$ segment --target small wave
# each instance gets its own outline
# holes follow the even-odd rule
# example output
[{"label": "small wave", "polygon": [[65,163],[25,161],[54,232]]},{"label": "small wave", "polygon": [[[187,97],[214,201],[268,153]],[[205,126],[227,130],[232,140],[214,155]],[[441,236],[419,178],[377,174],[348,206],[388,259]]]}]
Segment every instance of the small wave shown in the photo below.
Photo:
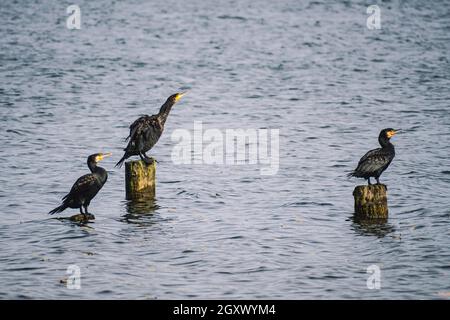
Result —
[{"label": "small wave", "polygon": [[22,135],[22,133],[20,131],[11,129],[7,129],[6,132],[9,133],[13,133],[18,135]]},{"label": "small wave", "polygon": [[247,21],[247,18],[239,16],[222,15],[217,17],[219,18],[217,19],[230,20],[234,20]]},{"label": "small wave", "polygon": [[301,202],[297,202],[289,203],[283,205],[280,207],[298,207],[314,205],[315,206],[335,206],[331,203],[323,202],[317,203],[319,202],[302,201]]}]

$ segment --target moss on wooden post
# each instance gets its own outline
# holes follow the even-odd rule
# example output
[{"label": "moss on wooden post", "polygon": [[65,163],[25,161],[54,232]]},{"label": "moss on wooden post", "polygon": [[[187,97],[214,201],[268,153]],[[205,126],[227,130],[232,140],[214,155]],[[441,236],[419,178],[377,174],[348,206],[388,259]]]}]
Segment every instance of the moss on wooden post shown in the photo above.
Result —
[{"label": "moss on wooden post", "polygon": [[353,196],[354,194],[355,213],[355,217],[362,219],[368,219],[387,218],[388,214],[387,193],[386,195],[387,187],[381,183],[380,185],[370,185],[358,186],[354,189]]},{"label": "moss on wooden post", "polygon": [[146,164],[142,159],[137,161],[130,161],[125,163],[125,173],[126,195],[126,200],[131,200],[145,198],[154,198],[155,194],[156,184],[155,180],[156,174],[156,161],[154,161],[150,164]]}]

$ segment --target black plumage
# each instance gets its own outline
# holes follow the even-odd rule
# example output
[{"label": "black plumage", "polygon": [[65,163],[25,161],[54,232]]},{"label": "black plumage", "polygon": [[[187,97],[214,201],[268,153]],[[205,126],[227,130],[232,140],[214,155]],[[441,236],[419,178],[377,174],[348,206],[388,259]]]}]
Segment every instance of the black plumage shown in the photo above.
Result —
[{"label": "black plumage", "polygon": [[395,150],[394,146],[389,140],[399,131],[391,128],[387,128],[382,130],[379,135],[378,141],[382,148],[375,149],[368,152],[361,158],[356,169],[347,176],[352,177],[350,176],[367,179],[369,185],[371,184],[370,179],[372,177],[376,178],[377,184],[380,184],[379,178],[381,175],[388,167],[394,158],[395,156]]},{"label": "black plumage", "polygon": [[[99,153],[88,156],[87,164],[91,172],[90,174],[83,175],[76,181],[67,195],[63,197],[61,205],[49,212],[51,214],[59,213],[68,208],[79,208],[81,214],[88,214],[88,207],[90,203],[106,182],[108,176],[106,171],[104,168],[97,166],[97,163],[106,157],[111,155],[111,153],[103,154]],[[84,208],[85,212],[81,209]]]},{"label": "black plumage", "polygon": [[147,163],[154,161],[145,154],[157,143],[164,130],[164,126],[172,107],[185,93],[177,93],[170,96],[161,107],[159,113],[151,116],[147,115],[142,116],[135,121],[130,126],[130,132],[125,141],[129,140],[128,144],[124,150],[126,152],[121,159],[115,166],[122,166],[123,162],[130,157],[135,155],[139,155],[141,159]]}]

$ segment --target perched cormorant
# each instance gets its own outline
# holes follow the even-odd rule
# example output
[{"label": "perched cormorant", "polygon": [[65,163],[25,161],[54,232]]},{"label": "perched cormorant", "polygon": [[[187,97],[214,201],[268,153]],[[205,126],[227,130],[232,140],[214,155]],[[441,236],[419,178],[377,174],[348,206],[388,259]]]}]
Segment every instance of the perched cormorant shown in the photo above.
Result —
[{"label": "perched cormorant", "polygon": [[388,129],[384,129],[380,132],[378,140],[382,148],[375,149],[368,152],[361,158],[356,169],[347,176],[351,177],[352,176],[360,178],[364,178],[368,180],[368,184],[371,186],[370,177],[374,177],[379,185],[380,183],[379,178],[385,169],[386,170],[395,156],[395,150],[394,145],[390,142],[390,138],[391,138],[401,129],[395,130],[391,128],[386,128]]},{"label": "perched cormorant", "polygon": [[[67,195],[62,198],[63,203],[58,207],[49,212],[49,214],[53,214],[61,212],[67,208],[79,208],[81,214],[88,215],[88,207],[90,203],[106,182],[108,176],[106,171],[104,168],[97,166],[97,163],[106,157],[111,155],[111,153],[98,153],[89,156],[87,160],[87,164],[91,172],[90,174],[83,175],[76,181]],[[84,213],[82,208],[84,208]]]},{"label": "perched cormorant", "polygon": [[125,153],[121,160],[115,165],[120,167],[127,158],[134,155],[139,155],[142,160],[148,164],[154,161],[145,154],[156,144],[163,132],[165,123],[172,107],[185,93],[177,93],[172,95],[171,95],[161,107],[159,113],[151,116],[145,115],[139,118],[130,125],[130,133],[125,141],[129,140],[128,146],[124,149]]}]

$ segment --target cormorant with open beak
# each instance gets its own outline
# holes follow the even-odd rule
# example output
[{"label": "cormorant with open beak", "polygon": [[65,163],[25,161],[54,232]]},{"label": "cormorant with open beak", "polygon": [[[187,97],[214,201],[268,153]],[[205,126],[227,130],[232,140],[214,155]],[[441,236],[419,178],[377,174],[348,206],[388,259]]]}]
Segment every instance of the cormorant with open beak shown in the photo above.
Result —
[{"label": "cormorant with open beak", "polygon": [[[111,155],[111,153],[98,153],[89,156],[87,160],[87,164],[91,172],[91,173],[82,176],[76,181],[67,195],[63,197],[61,205],[48,213],[53,214],[61,212],[67,208],[79,208],[81,214],[88,215],[88,207],[90,203],[106,182],[108,177],[107,172],[104,168],[97,166],[98,162]],[[82,208],[84,208],[84,213],[82,209]]]},{"label": "cormorant with open beak", "polygon": [[134,155],[139,155],[142,160],[148,164],[152,163],[153,159],[149,158],[146,154],[156,144],[163,132],[165,123],[170,112],[175,103],[178,102],[185,93],[178,93],[171,95],[161,107],[158,114],[149,116],[145,115],[139,118],[130,125],[130,135],[125,139],[130,141],[124,150],[126,152],[122,158],[116,165],[120,167],[126,159]]},{"label": "cormorant with open beak", "polygon": [[352,172],[348,174],[349,177],[354,176],[354,177],[363,178],[368,180],[368,184],[371,185],[370,178],[372,177],[376,178],[377,184],[380,184],[379,178],[383,172],[387,169],[390,164],[395,156],[395,150],[394,145],[389,141],[400,129],[396,130],[391,128],[387,128],[382,130],[379,135],[378,141],[382,148],[375,149],[368,152],[361,158],[356,169]]}]

